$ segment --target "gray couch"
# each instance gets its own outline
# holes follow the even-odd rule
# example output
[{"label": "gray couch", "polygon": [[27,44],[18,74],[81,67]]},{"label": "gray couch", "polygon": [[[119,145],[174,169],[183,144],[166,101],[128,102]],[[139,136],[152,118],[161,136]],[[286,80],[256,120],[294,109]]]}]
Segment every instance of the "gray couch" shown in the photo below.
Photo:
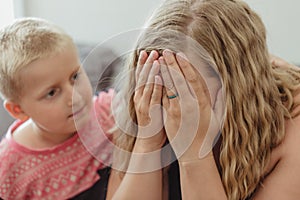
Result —
[{"label": "gray couch", "polygon": [[[81,44],[77,44],[78,49],[80,58],[83,66],[85,68],[86,72],[90,79],[93,88],[95,92],[111,87],[115,76],[118,72],[121,64],[120,60],[116,54],[108,47],[100,47],[94,48],[97,47],[93,45]],[[0,139],[4,136],[7,130],[10,125],[14,120],[6,111],[3,106],[0,106]],[[3,100],[0,98],[0,103],[3,104]]]}]

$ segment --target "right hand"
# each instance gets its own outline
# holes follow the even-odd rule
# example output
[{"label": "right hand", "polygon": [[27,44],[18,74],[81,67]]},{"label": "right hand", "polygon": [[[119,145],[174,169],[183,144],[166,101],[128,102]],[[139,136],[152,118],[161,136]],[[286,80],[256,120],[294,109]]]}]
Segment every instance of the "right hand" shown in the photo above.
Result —
[{"label": "right hand", "polygon": [[157,60],[158,58],[158,52],[152,51],[148,57],[147,53],[145,51],[141,51],[138,62],[135,75],[136,77],[136,87],[134,97],[134,104],[136,112],[137,118],[138,128],[138,132],[135,147],[141,152],[149,152],[157,150],[161,148],[166,141],[166,137],[165,132],[163,127],[161,99],[162,99],[162,78],[158,75],[160,70],[160,66]]}]

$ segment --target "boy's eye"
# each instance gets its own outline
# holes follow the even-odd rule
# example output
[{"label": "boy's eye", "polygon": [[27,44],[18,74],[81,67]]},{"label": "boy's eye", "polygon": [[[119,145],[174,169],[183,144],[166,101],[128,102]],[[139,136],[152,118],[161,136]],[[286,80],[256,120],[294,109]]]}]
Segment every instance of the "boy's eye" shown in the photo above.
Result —
[{"label": "boy's eye", "polygon": [[53,89],[47,93],[46,98],[50,98],[54,96],[56,96],[54,95],[58,92],[54,89]]},{"label": "boy's eye", "polygon": [[72,78],[73,80],[77,80],[79,76],[79,73],[78,72],[74,74]]}]

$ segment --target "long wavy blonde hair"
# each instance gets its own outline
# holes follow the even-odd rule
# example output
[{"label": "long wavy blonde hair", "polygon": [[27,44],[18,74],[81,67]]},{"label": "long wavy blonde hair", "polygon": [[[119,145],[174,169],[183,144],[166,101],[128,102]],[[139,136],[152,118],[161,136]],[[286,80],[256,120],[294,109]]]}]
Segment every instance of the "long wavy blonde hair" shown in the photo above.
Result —
[{"label": "long wavy blonde hair", "polygon": [[[121,107],[117,118],[127,125],[130,121],[136,122],[136,115],[133,102],[133,93],[135,85],[134,72],[137,62],[139,52],[143,49],[147,51],[154,49],[159,51],[166,48],[176,51],[183,51],[187,46],[180,45],[182,42],[174,32],[179,32],[192,38],[200,44],[208,53],[211,60],[215,65],[220,75],[226,96],[225,100],[226,110],[224,124],[222,130],[222,141],[220,159],[222,170],[222,181],[229,200],[247,199],[255,191],[263,177],[264,170],[268,164],[272,149],[281,143],[285,134],[285,128],[284,123],[286,118],[295,117],[298,113],[292,112],[297,104],[292,100],[300,85],[300,72],[296,69],[283,69],[272,66],[266,42],[266,31],[263,23],[259,16],[243,1],[235,0],[167,0],[159,7],[147,23],[147,28],[140,36],[135,50],[129,60],[128,66],[125,70],[130,71],[130,77],[125,86],[121,91],[123,99],[128,103]],[[126,132],[131,132],[132,136],[121,134],[116,143],[125,150],[131,151],[135,141],[136,127],[127,127]],[[128,162],[128,157],[121,161],[126,167]],[[130,119],[121,114],[129,111]]]}]

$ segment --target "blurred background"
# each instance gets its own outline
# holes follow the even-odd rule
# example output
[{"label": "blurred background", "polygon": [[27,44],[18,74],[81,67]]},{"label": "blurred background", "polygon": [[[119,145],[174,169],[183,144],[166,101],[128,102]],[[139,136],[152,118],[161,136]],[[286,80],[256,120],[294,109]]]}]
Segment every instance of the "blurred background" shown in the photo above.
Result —
[{"label": "blurred background", "polygon": [[[40,17],[50,20],[64,28],[77,42],[84,43],[100,43],[110,38],[115,35],[134,29],[141,28],[146,20],[151,14],[151,12],[164,0],[128,0],[126,1],[118,0],[29,0],[0,0],[0,26],[12,20],[13,17],[33,16]],[[257,11],[264,21],[268,31],[268,43],[271,52],[286,59],[291,62],[300,64],[300,57],[298,54],[300,47],[300,25],[299,27],[300,14],[299,9],[300,5],[300,1],[292,0],[279,1],[279,0],[270,1],[252,0],[245,0],[253,9]]]},{"label": "blurred background", "polygon": [[[95,45],[109,46],[105,51],[94,52],[94,58],[90,60],[87,72],[93,82],[98,82],[97,76],[100,72],[92,71],[102,67],[95,67],[96,64],[100,66],[105,66],[119,56],[124,54],[134,43],[138,30],[142,28],[147,18],[149,18],[154,10],[163,0],[75,0],[0,0],[0,28],[9,23],[15,18],[31,16],[44,18],[53,22],[61,27],[72,36],[80,48],[80,56],[82,60],[88,55]],[[292,63],[300,65],[300,25],[299,27],[300,14],[299,9],[300,5],[300,1],[292,0],[279,1],[245,0],[262,18],[267,28],[268,45],[271,53],[281,57]],[[12,120],[0,105],[0,139]],[[107,75],[110,76],[110,70]]]}]

